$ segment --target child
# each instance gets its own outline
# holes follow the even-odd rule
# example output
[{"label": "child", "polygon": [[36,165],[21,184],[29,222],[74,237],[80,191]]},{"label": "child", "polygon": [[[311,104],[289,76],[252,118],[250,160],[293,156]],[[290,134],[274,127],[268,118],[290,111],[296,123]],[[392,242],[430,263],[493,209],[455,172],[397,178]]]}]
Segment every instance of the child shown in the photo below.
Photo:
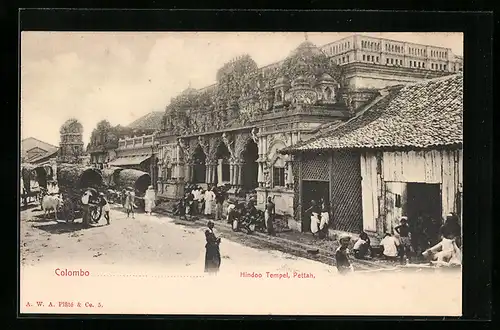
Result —
[{"label": "child", "polygon": [[335,254],[336,264],[337,269],[339,273],[343,275],[354,271],[349,259],[349,253],[348,246],[350,242],[351,238],[348,234],[344,234],[339,237],[339,241],[340,245],[337,249]]},{"label": "child", "polygon": [[99,206],[101,206],[104,213],[104,217],[106,220],[108,226],[110,223],[110,217],[109,212],[110,214],[110,208],[109,204],[104,195],[104,193],[100,193],[100,197]]},{"label": "child", "polygon": [[398,250],[398,245],[397,241],[390,233],[386,233],[383,239],[381,240],[380,244],[383,248],[383,255],[386,260],[394,261],[397,260]]},{"label": "child", "polygon": [[365,232],[362,232],[353,247],[354,255],[356,259],[366,259],[370,257],[371,249],[370,240],[368,236]]},{"label": "child", "polygon": [[411,239],[411,235],[407,217],[403,216],[400,221],[400,225],[396,226],[394,229],[400,237],[400,250],[401,264],[404,264],[405,258],[407,263],[409,260],[411,252],[412,254]]}]

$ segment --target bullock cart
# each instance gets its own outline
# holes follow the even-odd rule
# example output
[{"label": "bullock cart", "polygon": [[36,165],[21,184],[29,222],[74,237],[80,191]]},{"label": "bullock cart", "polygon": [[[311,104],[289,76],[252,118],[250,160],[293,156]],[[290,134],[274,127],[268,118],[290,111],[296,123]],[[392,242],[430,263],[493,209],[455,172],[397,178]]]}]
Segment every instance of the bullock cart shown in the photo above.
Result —
[{"label": "bullock cart", "polygon": [[41,202],[43,195],[47,192],[47,188],[48,182],[52,179],[53,175],[52,171],[52,167],[48,166],[38,166],[31,164],[26,163],[21,165],[21,174],[20,178],[21,184],[21,191],[20,196],[26,206],[28,199],[32,198]]},{"label": "bullock cart", "polygon": [[90,191],[91,195],[89,202],[89,207],[90,217],[93,222],[98,222],[102,214],[102,207],[97,205],[100,190],[104,188],[104,183],[100,170],[80,165],[67,164],[63,164],[57,168],[57,176],[60,194],[63,200],[63,204],[59,211],[59,215],[60,219],[64,219],[68,222],[73,222],[76,218],[82,214],[82,207],[81,198],[86,191]]},{"label": "bullock cart", "polygon": [[131,187],[135,191],[135,195],[138,199],[137,203],[140,208],[144,208],[144,200],[143,198],[148,187],[151,183],[151,178],[149,174],[145,172],[139,170],[131,169],[119,169],[115,172],[114,177],[115,179],[114,184],[114,188],[122,191],[126,189],[130,190]]}]

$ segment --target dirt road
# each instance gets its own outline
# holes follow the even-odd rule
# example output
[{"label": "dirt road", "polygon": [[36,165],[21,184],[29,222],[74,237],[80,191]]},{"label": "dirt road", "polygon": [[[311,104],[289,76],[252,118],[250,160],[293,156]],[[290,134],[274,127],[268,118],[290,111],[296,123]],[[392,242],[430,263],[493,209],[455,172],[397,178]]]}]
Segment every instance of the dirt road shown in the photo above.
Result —
[{"label": "dirt road", "polygon": [[[222,263],[219,275],[215,278],[203,275],[205,237],[202,228],[175,224],[172,218],[137,214],[135,220],[116,210],[111,211],[111,225],[105,225],[105,220],[91,228],[83,229],[80,223],[66,224],[40,218],[41,211],[30,209],[21,213],[21,305],[25,312],[50,312],[56,310],[47,306],[47,300],[74,301],[98,300],[106,306],[104,310],[86,309],[77,311],[73,309],[57,310],[58,313],[134,313],[181,314],[185,313],[248,314],[288,314],[351,315],[355,314],[418,315],[456,315],[460,313],[461,297],[461,274],[384,272],[373,274],[357,274],[348,278],[338,275],[334,266],[257,246],[249,247],[233,241],[222,233]],[[56,269],[83,270],[89,271],[90,277],[61,277],[54,273]],[[241,273],[260,273],[263,279],[241,277]],[[268,274],[289,274],[290,278],[270,278]],[[34,301],[45,301],[45,307],[33,308]],[[312,277],[294,278],[294,273]],[[366,297],[366,301],[359,301],[359,295]],[[216,300],[200,299],[215,296]],[[175,297],[166,300],[162,297]]]}]

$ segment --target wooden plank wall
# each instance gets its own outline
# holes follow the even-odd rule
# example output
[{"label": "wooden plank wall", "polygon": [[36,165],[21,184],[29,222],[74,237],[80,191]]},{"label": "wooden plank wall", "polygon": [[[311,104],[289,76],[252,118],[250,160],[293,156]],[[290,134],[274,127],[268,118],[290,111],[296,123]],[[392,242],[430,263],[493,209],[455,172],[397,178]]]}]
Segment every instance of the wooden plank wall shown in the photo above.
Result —
[{"label": "wooden plank wall", "polygon": [[361,154],[361,164],[363,207],[363,226],[366,231],[382,231],[383,227],[374,220],[380,216],[386,218],[386,230],[390,230],[393,218],[401,215],[402,210],[387,210],[386,193],[399,193],[405,198],[404,186],[386,185],[387,182],[400,182],[433,183],[441,184],[442,210],[443,217],[450,212],[459,212],[461,217],[461,209],[457,209],[457,204],[461,199],[458,193],[460,184],[463,184],[463,150],[432,150],[430,151],[384,152],[382,156],[382,174],[378,175],[376,169],[377,160],[375,152],[368,152]]},{"label": "wooden plank wall", "polygon": [[406,182],[429,183],[437,183],[441,184],[443,216],[450,212],[457,212],[456,197],[458,190],[458,186],[462,176],[460,169],[461,164],[460,151],[456,150],[445,150],[441,151],[435,150],[430,151],[384,152],[383,157],[383,165],[384,181],[389,182]]},{"label": "wooden plank wall", "polygon": [[377,173],[377,160],[374,153],[368,153],[366,154],[361,154],[361,159],[360,163],[361,167],[362,185],[363,228],[366,231],[377,232],[377,223],[376,221],[379,215],[378,195],[380,192],[379,181]]}]

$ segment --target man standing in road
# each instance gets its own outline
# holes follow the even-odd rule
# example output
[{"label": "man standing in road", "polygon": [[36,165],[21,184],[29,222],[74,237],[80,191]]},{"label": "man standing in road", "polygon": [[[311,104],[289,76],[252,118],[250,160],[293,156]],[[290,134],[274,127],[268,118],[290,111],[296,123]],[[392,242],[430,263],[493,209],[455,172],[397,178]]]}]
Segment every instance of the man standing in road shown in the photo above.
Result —
[{"label": "man standing in road", "polygon": [[269,195],[268,200],[266,205],[265,216],[265,221],[267,229],[268,234],[272,236],[276,236],[273,224],[275,213],[275,205],[272,201],[271,195],[270,197]]},{"label": "man standing in road", "polygon": [[82,197],[81,201],[82,203],[82,220],[84,225],[87,226],[89,225],[89,205],[90,191],[87,190]]},{"label": "man standing in road", "polygon": [[215,218],[216,221],[222,219],[222,215],[223,205],[225,198],[225,193],[222,188],[218,188],[214,190],[216,195],[215,198],[216,203]]}]

